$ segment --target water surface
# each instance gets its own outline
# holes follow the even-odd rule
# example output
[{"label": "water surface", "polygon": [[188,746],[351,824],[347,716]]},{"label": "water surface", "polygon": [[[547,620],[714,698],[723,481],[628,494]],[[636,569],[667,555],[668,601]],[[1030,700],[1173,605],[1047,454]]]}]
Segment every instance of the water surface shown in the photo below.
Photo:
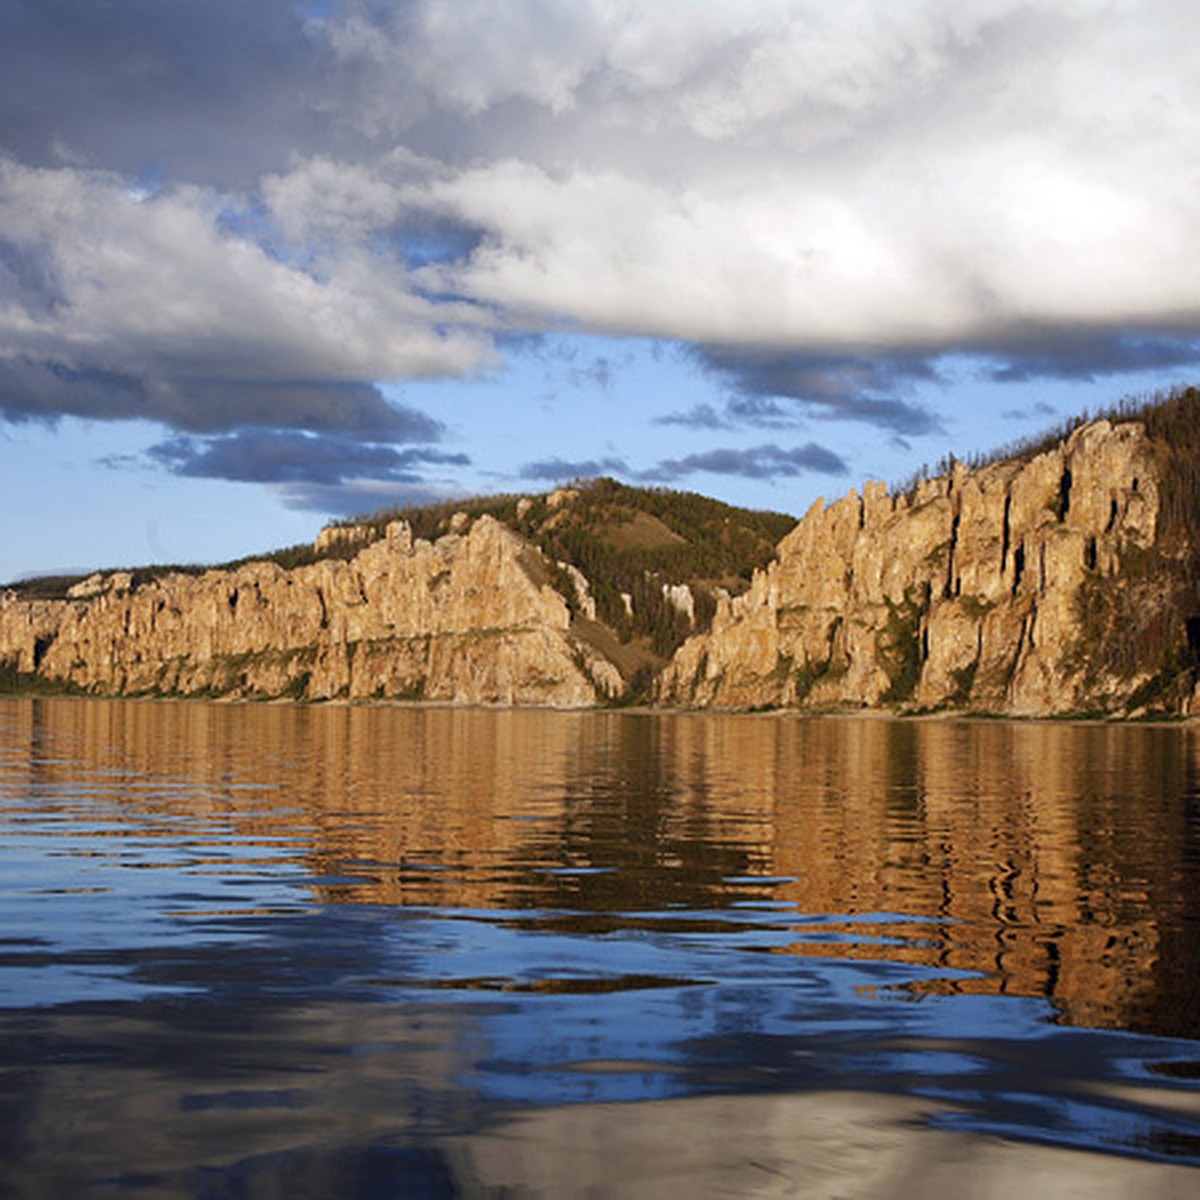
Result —
[{"label": "water surface", "polygon": [[959,1195],[1007,1186],[1189,1196],[1200,1187],[1200,752],[1194,728],[615,713],[563,713],[4,699],[0,714],[0,1196],[376,1197],[570,1194]]}]

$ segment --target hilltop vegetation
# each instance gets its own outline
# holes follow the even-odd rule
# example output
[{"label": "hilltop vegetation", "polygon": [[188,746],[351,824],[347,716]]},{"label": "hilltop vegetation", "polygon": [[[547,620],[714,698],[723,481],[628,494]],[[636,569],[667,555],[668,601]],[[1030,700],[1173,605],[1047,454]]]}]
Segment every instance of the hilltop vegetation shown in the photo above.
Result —
[{"label": "hilltop vegetation", "polygon": [[[432,540],[449,532],[455,514],[490,515],[539,547],[555,567],[552,581],[578,618],[582,615],[578,591],[559,563],[569,564],[587,576],[596,605],[596,617],[624,644],[641,640],[648,661],[668,657],[690,632],[707,627],[715,607],[718,588],[737,595],[747,587],[754,571],[770,562],[778,542],[795,524],[794,516],[743,509],[694,493],[632,487],[604,477],[538,496],[504,495],[384,511],[345,524],[369,528],[379,536],[389,522],[399,519],[409,522],[415,536]],[[687,585],[694,599],[694,622],[672,603],[664,589]]]},{"label": "hilltop vegetation", "polygon": [[[112,604],[20,607],[23,600],[62,598],[79,578],[29,580],[13,588],[10,655],[36,670],[62,623],[114,621],[106,656],[130,642],[120,605],[146,608],[142,626],[162,642],[164,671],[182,655],[204,687],[282,695],[308,685],[276,663],[280,653],[309,656],[329,641],[313,697],[418,694],[416,688],[452,688],[445,662],[469,663],[462,680],[490,679],[488,697],[520,695],[542,702],[543,634],[561,654],[556,704],[593,692],[603,702],[667,696],[660,686],[673,670],[678,702],[747,706],[832,703],[973,707],[977,711],[1192,712],[1200,704],[1200,389],[1191,388],[1114,405],[1100,414],[1124,429],[1093,427],[1071,437],[1087,417],[962,465],[988,471],[969,488],[958,471],[920,488],[919,503],[848,500],[811,513],[773,575],[751,582],[796,523],[789,515],[740,509],[696,494],[632,487],[604,477],[537,495],[497,495],[389,510],[325,527],[314,542],[207,568],[153,566],[90,581],[76,596],[112,595]],[[265,654],[259,675],[233,684],[191,647],[209,647],[219,633],[226,659]],[[734,628],[749,613],[780,642],[775,666],[763,657],[759,625],[749,641]],[[419,539],[401,561],[381,538],[398,519]],[[325,567],[289,576],[267,570],[234,578],[228,571],[264,559],[290,571],[324,561]],[[55,677],[75,679],[75,646],[63,638]],[[439,649],[443,635],[463,642],[453,661]],[[98,658],[88,686],[112,686]],[[530,635],[527,652],[503,641],[508,635]],[[752,589],[748,598],[726,610],[720,599]],[[483,518],[490,518],[538,549],[536,554]],[[499,604],[482,626],[482,602]]]},{"label": "hilltop vegetation", "polygon": [[[317,553],[311,543],[300,543],[295,545],[214,564],[181,563],[144,565],[135,567],[105,569],[104,574],[124,570],[130,575],[132,589],[173,573],[196,576],[212,570],[232,570],[251,562],[270,561],[288,570],[318,561],[322,558],[338,556],[340,552]],[[57,600],[66,598],[71,587],[84,581],[89,575],[78,574],[37,576],[0,585],[6,591],[11,591],[23,600]]]},{"label": "hilltop vegetation", "polygon": [[[580,592],[562,563],[578,569],[588,580],[606,652],[612,652],[613,643],[631,650],[622,657],[629,673],[660,664],[689,633],[708,627],[720,588],[733,595],[745,590],[754,571],[771,560],[777,543],[795,524],[794,516],[743,509],[693,493],[632,487],[602,477],[543,495],[497,495],[385,510],[337,524],[362,535],[321,545],[305,543],[208,567],[193,564],[144,566],[129,570],[133,589],[170,573],[197,575],[207,570],[231,570],[252,561],[270,561],[290,571],[325,559],[351,559],[366,541],[382,536],[389,522],[405,520],[416,537],[432,541],[450,532],[457,513],[473,519],[488,514],[541,548],[551,565],[550,582],[564,597],[581,625],[586,623]],[[61,599],[84,575],[36,578],[9,585],[22,599]],[[663,590],[684,585],[691,590],[693,612],[691,617]]]},{"label": "hilltop vegetation", "polygon": [[1001,462],[1027,462],[1064,442],[1076,430],[1093,421],[1108,420],[1114,424],[1133,421],[1142,423],[1152,441],[1167,452],[1163,461],[1174,508],[1168,521],[1193,518],[1200,509],[1200,414],[1200,389],[1189,386],[1142,396],[1128,396],[1095,411],[1087,409],[1037,433],[1011,441],[988,451],[972,453],[961,459],[953,453],[946,454],[934,464],[924,463],[907,478],[889,489],[893,495],[909,494],[920,481],[949,473],[958,462],[973,471]]}]

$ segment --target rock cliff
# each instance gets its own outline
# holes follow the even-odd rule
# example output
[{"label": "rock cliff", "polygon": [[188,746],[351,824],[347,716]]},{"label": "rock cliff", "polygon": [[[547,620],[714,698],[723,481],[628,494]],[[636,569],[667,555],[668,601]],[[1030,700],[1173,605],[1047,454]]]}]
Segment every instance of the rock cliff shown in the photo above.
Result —
[{"label": "rock cliff", "polygon": [[677,707],[946,709],[1027,716],[1200,711],[1200,563],[1193,531],[1200,526],[1200,393],[1188,392],[1133,419],[1079,425],[1066,439],[971,471],[961,464],[898,495],[874,482],[828,506],[819,500],[770,553],[788,518],[743,512],[688,494],[643,493],[608,480],[543,497],[479,500],[471,510],[415,511],[428,536],[414,536],[414,524],[388,518],[325,530],[305,553],[206,571],[99,573],[39,600],[36,589],[0,593],[0,684],[59,686],[94,693],[369,699],[572,707],[646,696]]},{"label": "rock cliff", "polygon": [[972,472],[961,465],[896,497],[875,482],[827,507],[819,500],[779,546],[777,561],[758,573],[746,594],[719,604],[710,632],[687,640],[658,682],[658,698],[665,704],[732,707],[817,707],[897,705],[922,709],[949,708],[1032,716],[1095,711],[1130,711],[1163,666],[1160,656],[1109,670],[1104,664],[1119,660],[1091,639],[1120,636],[1119,621],[1089,621],[1089,601],[1107,589],[1144,590],[1142,609],[1159,602],[1162,581],[1130,579],[1127,563],[1155,547],[1160,505],[1160,475],[1152,446],[1141,423],[1099,421],[1079,427],[1064,443],[1030,458],[998,462]]},{"label": "rock cliff", "polygon": [[195,575],[174,572],[136,587],[126,571],[90,577],[61,600],[25,600],[10,592],[0,600],[0,659],[21,674],[104,694],[212,694],[313,699],[391,697],[458,703],[582,706],[619,695],[625,687],[615,666],[572,631],[567,601],[550,585],[550,566],[537,549],[486,514],[433,542],[415,538],[402,520],[388,525],[383,535],[354,551],[362,537],[352,532],[322,538],[344,544],[353,557],[325,559],[290,571],[267,561]]}]

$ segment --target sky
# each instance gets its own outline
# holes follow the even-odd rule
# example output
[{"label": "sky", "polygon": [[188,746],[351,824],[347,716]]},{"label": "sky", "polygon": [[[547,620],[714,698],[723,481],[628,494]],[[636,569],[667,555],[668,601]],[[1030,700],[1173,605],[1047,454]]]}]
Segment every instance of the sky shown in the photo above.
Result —
[{"label": "sky", "polygon": [[1200,364],[1200,7],[1188,0],[260,0],[0,0],[0,579],[153,562],[215,562],[311,539],[325,522],[394,505],[497,492],[536,492],[597,473],[796,514],[876,477],[895,483],[951,451],[962,457],[1038,433],[1077,413],[1197,380]]}]

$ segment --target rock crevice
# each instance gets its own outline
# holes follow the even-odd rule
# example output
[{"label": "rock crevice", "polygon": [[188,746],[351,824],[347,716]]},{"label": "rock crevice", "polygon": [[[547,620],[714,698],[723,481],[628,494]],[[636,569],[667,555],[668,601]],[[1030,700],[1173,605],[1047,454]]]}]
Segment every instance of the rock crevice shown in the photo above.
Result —
[{"label": "rock crevice", "polygon": [[1119,709],[1146,683],[1145,672],[1118,677],[1081,669],[1081,641],[1087,636],[1079,600],[1087,582],[1118,575],[1124,555],[1154,545],[1159,505],[1157,474],[1151,446],[1141,424],[1100,421],[1080,427],[1061,445],[1027,460],[1007,460],[970,472],[961,464],[897,497],[875,482],[829,506],[819,500],[780,545],[777,560],[757,575],[745,595],[720,604],[710,632],[687,641],[659,680],[658,695],[663,703],[692,706],[749,707],[831,707],[900,704],[927,709],[949,707],[1022,716]]},{"label": "rock crevice", "polygon": [[[1200,613],[1177,603],[1186,590],[1158,538],[1168,495],[1154,444],[1141,423],[1098,421],[1080,427],[1056,447],[971,470],[960,464],[897,495],[875,481],[829,505],[819,500],[779,543],[776,558],[736,597],[717,587],[703,595],[716,608],[708,631],[689,636],[652,684],[657,702],[679,707],[951,709],[1025,716],[1137,712],[1170,668],[1189,678],[1200,655]],[[459,704],[589,706],[618,699],[650,667],[598,619],[599,578],[546,553],[493,516],[457,513],[435,541],[417,537],[405,521],[326,530],[317,541],[319,560],[290,570],[267,560],[197,574],[112,572],[88,577],[55,601],[0,596],[0,668],[19,677],[100,694],[174,694],[335,699],[399,698]],[[673,620],[700,627],[696,589],[649,578],[646,591]],[[1165,711],[1198,707],[1189,690],[1157,702]],[[549,497],[550,521],[561,519],[574,492]]]},{"label": "rock crevice", "polygon": [[270,562],[252,562],[231,570],[169,574],[134,588],[127,573],[93,577],[63,601],[26,601],[10,595],[0,601],[0,659],[24,673],[86,691],[110,694],[210,694],[311,699],[397,697],[459,703],[585,706],[620,694],[624,686],[617,668],[571,632],[567,603],[550,585],[538,551],[490,516],[432,542],[414,538],[408,524],[398,521],[347,559],[330,558],[290,571]]}]

